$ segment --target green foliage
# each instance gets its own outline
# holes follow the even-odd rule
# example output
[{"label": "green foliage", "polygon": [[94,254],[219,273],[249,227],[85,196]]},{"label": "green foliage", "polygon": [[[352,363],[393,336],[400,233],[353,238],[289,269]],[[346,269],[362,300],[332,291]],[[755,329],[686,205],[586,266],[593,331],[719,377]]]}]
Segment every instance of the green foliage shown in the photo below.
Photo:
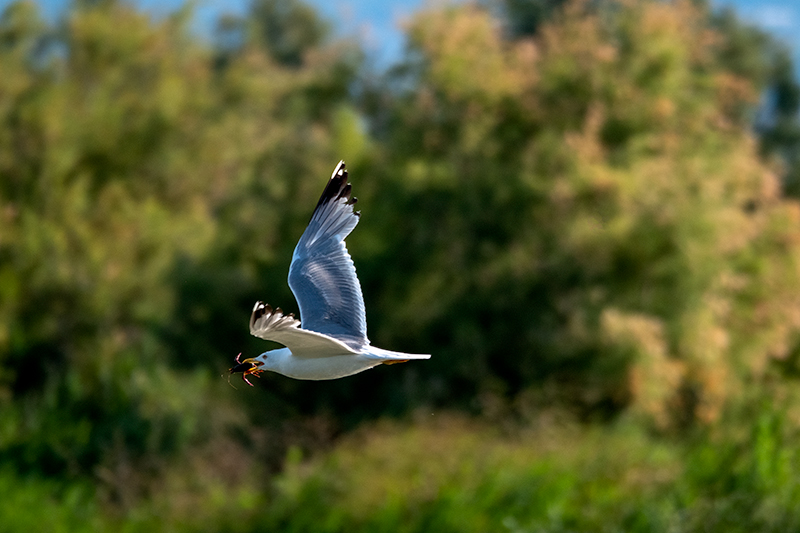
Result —
[{"label": "green foliage", "polygon": [[784,167],[782,172],[785,191],[796,198],[800,192],[800,87],[790,53],[786,46],[772,38],[762,30],[742,23],[732,10],[724,10],[712,18],[712,26],[725,37],[718,47],[718,56],[723,65],[736,74],[744,77],[752,82],[755,89],[762,92],[764,101],[758,110],[758,114],[754,117],[752,106],[740,106],[743,121],[754,121],[763,154],[778,156]]},{"label": "green foliage", "polygon": [[[276,478],[269,496],[260,495],[253,486],[242,484],[234,491],[206,480],[187,493],[184,481],[170,480],[150,499],[141,501],[123,518],[100,512],[87,486],[58,487],[54,482],[5,473],[0,479],[2,532],[44,528],[55,531],[254,531],[273,530],[297,532],[382,531],[573,531],[784,531],[796,529],[800,520],[800,486],[798,476],[797,430],[781,412],[764,406],[750,426],[733,423],[721,431],[700,433],[682,442],[654,438],[629,421],[589,428],[545,418],[523,430],[503,431],[493,424],[440,413],[434,417],[418,414],[413,424],[388,422],[367,426],[343,440],[331,453],[305,460],[297,448],[289,452],[283,473]],[[173,501],[176,493],[196,497],[182,503]]]},{"label": "green foliage", "polygon": [[302,64],[306,53],[321,44],[327,34],[327,29],[312,7],[296,0],[260,0],[253,3],[249,17],[257,40],[265,46],[273,59],[280,63],[292,66],[298,66]]},{"label": "green foliage", "polygon": [[[800,206],[789,197],[796,141],[797,87],[784,53],[767,38],[728,15],[711,15],[701,2],[514,2],[444,5],[410,21],[407,60],[384,80],[369,79],[356,45],[328,40],[328,28],[306,4],[287,0],[255,1],[246,17],[224,19],[214,44],[203,43],[187,30],[188,9],[155,21],[126,2],[76,2],[61,21],[50,25],[28,1],[10,5],[0,19],[0,439],[0,532],[42,529],[57,531],[342,531],[793,530],[799,520],[796,398],[791,394],[800,359]],[[289,259],[327,175],[337,160],[346,158],[364,216],[348,242],[364,288],[372,342],[388,348],[433,353],[432,361],[382,368],[336,382],[306,383],[266,374],[254,389],[221,378],[236,352],[257,353],[269,347],[247,334],[247,316],[257,298],[296,312],[286,281]],[[772,86],[773,111],[759,123],[757,94]],[[479,416],[448,415],[425,421],[442,406]],[[410,413],[418,413],[407,423],[364,421]]]},{"label": "green foliage", "polygon": [[[763,164],[740,116],[756,83],[719,58],[724,37],[711,33],[708,15],[690,3],[632,2],[601,7],[572,4],[530,39],[507,40],[487,11],[469,5],[421,14],[409,27],[415,61],[408,66],[413,90],[395,93],[378,117],[387,150],[373,168],[387,183],[376,198],[387,235],[392,227],[405,228],[375,262],[387,295],[378,304],[377,336],[382,344],[425,347],[442,356],[430,362],[436,373],[447,377],[444,386],[424,385],[430,402],[473,396],[478,391],[507,398],[532,397],[536,403],[570,402],[590,416],[612,415],[627,404],[661,428],[717,419],[725,403],[764,371],[772,357],[785,357],[798,324],[789,311],[800,294],[795,243],[797,205],[781,198],[779,179]],[[373,271],[361,269],[368,285]]]},{"label": "green foliage", "polygon": [[70,532],[87,532],[98,531],[102,523],[91,487],[84,484],[74,484],[68,487],[62,487],[52,480],[31,477],[27,478],[17,476],[6,467],[0,474],[0,531],[9,533],[23,531],[51,531],[55,533]]},{"label": "green foliage", "polygon": [[[130,504],[166,466],[167,459],[227,438],[227,430],[245,431],[246,419],[234,411],[228,385],[210,379],[224,370],[236,347],[250,342],[246,329],[247,312],[265,284],[278,285],[263,273],[274,263],[275,244],[284,230],[294,238],[307,210],[275,209],[274,205],[312,205],[320,176],[327,172],[334,145],[358,143],[351,130],[332,127],[344,117],[318,112],[327,105],[338,106],[346,88],[352,58],[321,48],[309,68],[288,70],[275,64],[257,45],[247,45],[221,69],[214,63],[212,54],[188,35],[183,13],[155,22],[122,2],[78,4],[56,29],[43,23],[30,3],[12,4],[0,22],[2,79],[0,85],[0,207],[3,229],[0,245],[2,291],[0,337],[0,461],[13,464],[20,472],[49,476],[100,476],[116,503]],[[124,479],[119,471],[140,469],[141,479]],[[286,238],[279,257],[289,257],[291,249]]]},{"label": "green foliage", "polygon": [[268,529],[297,532],[382,531],[420,532],[425,531],[631,531],[786,531],[796,529],[800,520],[800,485],[797,481],[799,456],[793,445],[797,429],[787,433],[784,415],[766,408],[749,431],[746,427],[729,428],[724,434],[700,436],[688,446],[652,438],[626,423],[586,430],[550,422],[513,435],[498,433],[496,427],[446,416],[439,420],[417,420],[413,427],[383,423],[348,438],[329,456],[302,463],[291,457],[277,483],[278,493],[261,518]]},{"label": "green foliage", "polygon": [[530,36],[535,34],[542,26],[553,18],[565,4],[565,0],[503,0],[499,2],[486,2],[489,7],[499,3],[502,11],[503,19],[508,26],[512,37]]}]

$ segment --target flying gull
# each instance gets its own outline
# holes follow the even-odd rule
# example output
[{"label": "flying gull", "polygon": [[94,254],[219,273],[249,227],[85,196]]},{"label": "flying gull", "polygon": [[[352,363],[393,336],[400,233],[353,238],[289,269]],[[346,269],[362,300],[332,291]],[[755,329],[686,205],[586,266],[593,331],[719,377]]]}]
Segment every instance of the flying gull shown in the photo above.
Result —
[{"label": "flying gull", "polygon": [[430,354],[412,354],[390,351],[371,346],[367,337],[365,310],[362,293],[353,262],[343,242],[357,224],[361,213],[352,210],[357,198],[352,197],[345,163],[340,160],[323,192],[308,225],[294,251],[289,271],[288,282],[300,309],[300,322],[292,314],[284,315],[281,310],[259,301],[254,306],[250,320],[250,333],[256,337],[277,342],[285,346],[242,361],[236,356],[236,365],[229,370],[230,374],[243,372],[243,379],[252,386],[247,377],[268,370],[296,379],[315,380],[335,379],[358,373],[378,365],[400,363],[415,359],[430,359]]}]

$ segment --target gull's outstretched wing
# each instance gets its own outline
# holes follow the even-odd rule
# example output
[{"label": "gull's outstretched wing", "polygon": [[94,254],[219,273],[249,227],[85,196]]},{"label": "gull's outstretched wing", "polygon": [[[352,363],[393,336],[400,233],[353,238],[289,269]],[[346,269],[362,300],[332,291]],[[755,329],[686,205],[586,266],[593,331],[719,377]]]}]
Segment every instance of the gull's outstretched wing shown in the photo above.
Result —
[{"label": "gull's outstretched wing", "polygon": [[281,343],[291,350],[293,357],[322,357],[352,353],[356,353],[345,344],[329,336],[299,328],[300,322],[291,315],[283,315],[280,308],[274,309],[270,306],[259,301],[255,305],[252,312],[250,322],[250,333],[256,337]]},{"label": "gull's outstretched wing", "polygon": [[319,201],[308,225],[295,248],[289,272],[288,283],[298,302],[303,329],[332,336],[355,348],[367,344],[365,311],[362,293],[353,262],[347,251],[344,240],[359,222],[359,214],[352,209],[357,199],[351,196],[351,187],[347,180],[347,172],[344,162],[340,161],[333,173]]}]

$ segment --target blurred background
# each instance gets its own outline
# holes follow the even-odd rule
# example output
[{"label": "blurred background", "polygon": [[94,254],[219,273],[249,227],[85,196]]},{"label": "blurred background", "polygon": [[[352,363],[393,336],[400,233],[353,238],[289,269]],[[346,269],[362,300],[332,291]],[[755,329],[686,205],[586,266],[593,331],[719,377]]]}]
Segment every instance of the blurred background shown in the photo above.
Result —
[{"label": "blurred background", "polygon": [[[284,0],[202,4],[77,0],[73,2],[2,2],[0,20],[0,532],[144,531],[449,532],[514,531],[800,531],[800,88],[797,75],[799,9],[790,2],[611,0],[488,0],[476,2],[323,5]],[[238,352],[253,356],[275,346],[248,336],[248,317],[256,299],[298,312],[286,280],[291,253],[338,159],[346,160],[363,217],[348,242],[364,290],[371,341],[386,349],[434,354],[432,360],[384,367],[333,382],[303,382],[265,373],[253,388],[224,376]]]}]

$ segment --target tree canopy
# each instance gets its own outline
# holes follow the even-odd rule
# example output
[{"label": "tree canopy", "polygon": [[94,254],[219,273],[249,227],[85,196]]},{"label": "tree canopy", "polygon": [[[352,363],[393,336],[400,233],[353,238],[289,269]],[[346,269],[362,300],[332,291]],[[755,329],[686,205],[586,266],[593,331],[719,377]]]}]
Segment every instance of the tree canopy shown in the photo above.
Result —
[{"label": "tree canopy", "polygon": [[[0,490],[25,485],[0,516],[24,499],[56,494],[51,524],[68,523],[66,508],[82,508],[96,530],[144,507],[163,528],[255,529],[258,506],[272,501],[275,527],[300,500],[331,481],[352,457],[352,439],[310,478],[298,472],[298,454],[326,449],[342,435],[370,420],[443,409],[522,425],[534,423],[545,412],[565,412],[586,424],[624,419],[655,435],[680,436],[721,426],[760,397],[797,409],[791,388],[800,370],[800,245],[798,85],[786,50],[730,13],[713,13],[704,2],[630,0],[480,2],[429,7],[408,22],[404,60],[384,75],[374,73],[356,41],[334,37],[313,9],[294,0],[258,0],[244,17],[223,19],[214,42],[205,42],[189,31],[190,8],[156,19],[123,1],[75,2],[57,23],[47,23],[32,2],[15,2],[0,17]],[[270,347],[247,334],[247,318],[256,299],[298,312],[285,278],[293,249],[332,167],[344,158],[364,216],[347,243],[364,289],[370,338],[377,346],[434,355],[429,362],[380,368],[342,381],[310,383],[265,374],[253,390],[233,389],[221,376],[239,351],[254,355]],[[462,458],[474,453],[467,423],[444,427]],[[498,464],[513,469],[519,448],[490,443]],[[370,433],[370,461],[383,462],[384,431]],[[396,441],[429,442],[426,424]],[[768,416],[758,432],[780,434]],[[225,511],[245,513],[239,528]],[[271,483],[283,466],[285,486]],[[411,479],[408,464],[391,464]]]}]

